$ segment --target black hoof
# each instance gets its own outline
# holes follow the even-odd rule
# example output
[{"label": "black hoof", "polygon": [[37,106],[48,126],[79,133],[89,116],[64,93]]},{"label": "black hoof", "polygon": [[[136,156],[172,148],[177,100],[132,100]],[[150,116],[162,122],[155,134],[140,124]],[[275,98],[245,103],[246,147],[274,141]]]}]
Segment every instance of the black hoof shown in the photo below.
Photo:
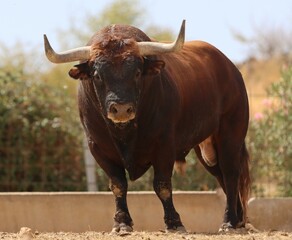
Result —
[{"label": "black hoof", "polygon": [[187,233],[187,232],[184,226],[177,226],[179,227],[167,228],[166,228],[165,232],[168,233]]},{"label": "black hoof", "polygon": [[131,234],[129,233],[133,231],[133,230],[132,226],[127,225],[124,223],[115,223],[112,229],[111,233],[115,234],[124,235]]},{"label": "black hoof", "polygon": [[236,230],[235,229],[230,222],[226,223],[223,223],[219,229],[219,231],[217,232],[222,233],[232,233]]},{"label": "black hoof", "polygon": [[229,234],[233,234],[231,233],[238,234],[246,234],[254,232],[258,232],[258,230],[254,228],[251,224],[247,224],[241,223],[236,225],[238,226],[234,227],[233,227],[230,222],[226,223],[223,223],[220,228],[219,231],[219,233],[225,234],[223,233]]}]

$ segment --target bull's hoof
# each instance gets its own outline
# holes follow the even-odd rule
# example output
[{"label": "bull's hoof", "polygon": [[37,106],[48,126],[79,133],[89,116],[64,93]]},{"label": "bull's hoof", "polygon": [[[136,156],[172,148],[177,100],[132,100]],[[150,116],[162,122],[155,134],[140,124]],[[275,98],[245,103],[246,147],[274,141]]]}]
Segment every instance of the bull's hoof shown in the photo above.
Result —
[{"label": "bull's hoof", "polygon": [[133,230],[133,228],[131,226],[127,225],[124,223],[115,223],[112,229],[111,233],[114,234],[122,235],[122,236],[130,234]]},{"label": "bull's hoof", "polygon": [[219,229],[219,231],[217,232],[222,233],[233,233],[235,232],[235,228],[232,226],[230,222],[226,223],[223,223]]},{"label": "bull's hoof", "polygon": [[165,230],[167,234],[168,233],[187,233],[187,232],[184,226],[177,226],[179,227],[168,228]]},{"label": "bull's hoof", "polygon": [[219,231],[219,233],[224,234],[245,234],[258,232],[257,228],[256,230],[251,224],[238,223],[236,227],[234,227],[229,223],[223,223],[220,228]]}]

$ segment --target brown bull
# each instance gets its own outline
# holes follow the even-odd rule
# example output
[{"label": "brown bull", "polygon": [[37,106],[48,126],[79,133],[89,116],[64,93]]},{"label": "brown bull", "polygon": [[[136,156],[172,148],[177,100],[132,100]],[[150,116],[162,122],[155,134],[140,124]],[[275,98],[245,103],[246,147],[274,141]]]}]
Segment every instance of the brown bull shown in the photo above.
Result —
[{"label": "brown bull", "polygon": [[246,219],[246,206],[250,184],[247,152],[244,139],[247,131],[249,114],[247,94],[241,74],[232,62],[219,50],[207,43],[199,41],[184,42],[184,21],[180,33],[176,41],[172,43],[164,43],[152,42],[148,36],[140,30],[131,26],[121,25],[111,25],[96,33],[87,46],[56,54],[45,36],[45,48],[48,59],[55,63],[81,61],[68,72],[72,78],[81,80],[78,95],[80,116],[88,141],[91,152],[98,163],[110,178],[110,188],[115,196],[116,208],[113,231],[132,230],[133,223],[129,213],[126,199],[127,189],[126,169],[132,181],[140,177],[152,166],[154,170],[153,187],[163,206],[166,228],[170,230],[184,230],[180,217],[173,205],[171,179],[174,163],[185,163],[185,157],[191,149],[195,149],[198,157],[206,169],[217,178],[227,197],[227,201],[222,230],[244,226]]}]

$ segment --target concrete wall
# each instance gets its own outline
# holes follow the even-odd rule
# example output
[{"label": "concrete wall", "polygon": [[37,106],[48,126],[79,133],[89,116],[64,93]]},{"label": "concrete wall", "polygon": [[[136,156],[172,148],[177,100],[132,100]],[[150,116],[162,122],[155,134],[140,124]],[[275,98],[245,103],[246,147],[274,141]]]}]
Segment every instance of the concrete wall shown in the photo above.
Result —
[{"label": "concrete wall", "polygon": [[[43,232],[69,231],[73,232],[96,231],[110,231],[113,223],[113,217],[115,209],[113,194],[102,192],[92,193],[84,192],[80,193],[76,192],[58,193],[0,193],[0,231],[9,232],[17,232],[22,227],[26,227]],[[186,229],[192,232],[217,232],[222,220],[225,204],[225,199],[223,193],[209,192],[174,192],[174,204],[181,217]],[[272,229],[292,231],[292,218],[291,214],[292,204],[292,199],[276,199],[281,202],[274,202],[271,200],[263,200],[263,205],[261,199],[250,200],[250,208],[249,215],[251,220],[255,227],[262,229]],[[137,230],[157,231],[164,228],[162,204],[153,192],[130,192],[128,195],[128,203],[131,215],[134,221],[134,229]],[[284,207],[283,211],[279,210]],[[269,207],[272,203],[273,207]]]},{"label": "concrete wall", "polygon": [[292,232],[292,198],[264,198],[260,199],[251,199],[249,202],[249,218],[252,224],[261,230],[280,230],[285,231]]},{"label": "concrete wall", "polygon": [[[112,193],[77,193],[74,192],[70,193],[4,193],[0,194],[0,231],[15,232],[24,226],[41,231],[68,231],[79,232],[91,230],[96,231],[110,231],[113,223],[113,216],[115,211],[114,198]],[[224,207],[224,199],[214,192],[202,192],[198,193],[190,192],[176,192],[174,195],[174,203],[187,229],[194,231],[217,231],[222,219]],[[128,195],[128,204],[134,223],[134,230],[141,230],[156,231],[164,228],[162,205],[154,192],[130,192]]]}]

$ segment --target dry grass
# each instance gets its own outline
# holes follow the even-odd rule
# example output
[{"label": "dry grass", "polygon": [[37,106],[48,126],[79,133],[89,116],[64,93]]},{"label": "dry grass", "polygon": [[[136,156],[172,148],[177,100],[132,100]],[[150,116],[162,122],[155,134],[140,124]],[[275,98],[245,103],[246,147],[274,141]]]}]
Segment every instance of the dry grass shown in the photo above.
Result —
[{"label": "dry grass", "polygon": [[238,66],[240,70],[245,81],[245,84],[248,92],[250,103],[250,111],[252,116],[257,112],[262,112],[265,107],[263,104],[263,100],[267,97],[266,93],[266,89],[273,83],[279,81],[281,74],[281,70],[285,64],[285,61],[281,58],[273,58],[266,60],[261,60],[251,59],[242,64]]}]

